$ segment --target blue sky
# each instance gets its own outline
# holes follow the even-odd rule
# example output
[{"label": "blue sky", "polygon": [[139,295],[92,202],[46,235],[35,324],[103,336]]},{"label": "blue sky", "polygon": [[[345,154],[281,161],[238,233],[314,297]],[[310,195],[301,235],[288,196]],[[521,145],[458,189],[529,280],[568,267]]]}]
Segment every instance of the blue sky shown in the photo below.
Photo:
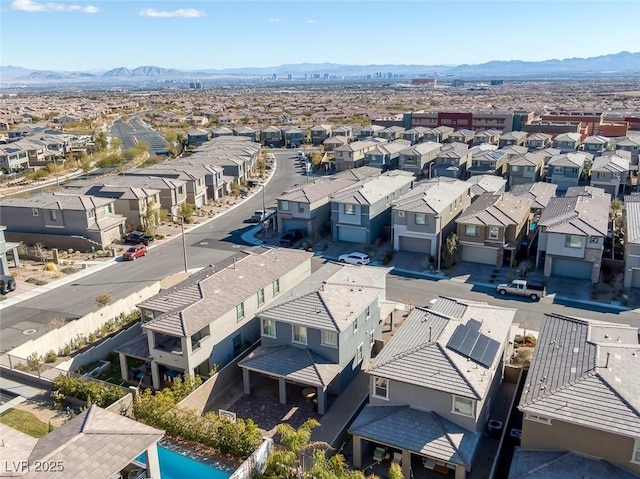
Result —
[{"label": "blue sky", "polygon": [[234,0],[189,1],[53,0],[0,0],[1,64],[53,70],[89,70],[146,65],[190,69],[274,66],[291,63],[394,64],[447,64],[480,63],[492,60],[538,60],[602,55],[622,51],[640,51],[640,3],[609,0],[594,2],[572,0],[534,1],[503,0],[494,2],[445,0],[433,1],[358,0],[327,1],[323,0],[255,1]]}]

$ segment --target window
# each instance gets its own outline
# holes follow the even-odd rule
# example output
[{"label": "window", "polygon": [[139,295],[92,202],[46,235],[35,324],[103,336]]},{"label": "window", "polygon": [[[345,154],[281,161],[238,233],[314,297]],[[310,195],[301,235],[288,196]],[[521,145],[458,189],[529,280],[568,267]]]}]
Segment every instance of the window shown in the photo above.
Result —
[{"label": "window", "polygon": [[305,210],[304,205],[303,203],[298,203],[298,213],[304,213]]},{"label": "window", "polygon": [[237,319],[238,321],[244,318],[245,314],[244,306],[244,302],[240,302],[236,307],[236,311]]},{"label": "window", "polygon": [[476,225],[466,225],[465,230],[465,235],[468,236],[478,236],[478,229]]},{"label": "window", "polygon": [[57,221],[57,212],[54,210],[49,210],[49,214],[51,222],[52,221]]},{"label": "window", "polygon": [[604,172],[598,172],[597,174],[597,178],[602,179],[606,177],[606,173]]},{"label": "window", "polygon": [[35,216],[39,216],[39,210],[36,208],[32,208],[32,215]]},{"label": "window", "polygon": [[578,235],[574,235],[568,234],[566,235],[565,236],[565,247],[570,248],[581,248],[582,246],[582,237]]},{"label": "window", "polygon": [[356,213],[356,206],[352,204],[344,204],[344,214],[347,215],[355,215]]},{"label": "window", "polygon": [[636,439],[633,453],[632,462],[639,463],[640,463],[640,439]]},{"label": "window", "polygon": [[425,213],[415,213],[415,224],[418,225],[426,225],[427,221],[427,218]]},{"label": "window", "polygon": [[525,419],[528,420],[541,423],[550,425],[552,423],[551,422],[550,418],[542,416],[535,414],[525,413]]},{"label": "window", "polygon": [[337,333],[332,331],[322,331],[322,335],[321,342],[322,345],[327,346],[336,347],[337,345]]},{"label": "window", "polygon": [[280,288],[279,279],[276,279],[273,283],[273,294],[274,296],[278,294],[280,292]]},{"label": "window", "polygon": [[276,338],[276,323],[274,320],[266,319],[262,319],[262,335],[267,337]]},{"label": "window", "polygon": [[90,219],[95,217],[95,209],[90,209],[92,210],[88,210],[87,215],[88,213],[88,218],[90,218]]},{"label": "window", "polygon": [[517,165],[512,165],[512,172],[518,172],[519,170],[519,166]]},{"label": "window", "polygon": [[299,343],[302,344],[307,344],[307,331],[306,327],[295,325],[293,327],[293,342]]},{"label": "window", "polygon": [[563,167],[561,166],[555,166],[554,169],[554,173],[563,173]]},{"label": "window", "polygon": [[257,292],[257,300],[258,306],[259,306],[265,303],[264,289],[262,289]]},{"label": "window", "polygon": [[405,211],[399,211],[397,212],[398,216],[399,217],[404,217],[405,215]]},{"label": "window", "polygon": [[496,226],[490,226],[489,229],[489,238],[492,239],[498,239],[499,235],[499,228]]},{"label": "window", "polygon": [[109,203],[108,205],[104,205],[103,209],[103,213],[106,214],[110,214],[111,212],[111,206]]},{"label": "window", "polygon": [[475,401],[472,399],[462,397],[453,395],[453,407],[452,412],[458,414],[470,417],[475,417]]},{"label": "window", "polygon": [[357,332],[357,331],[359,327],[359,317],[356,317],[353,323],[353,333]]},{"label": "window", "polygon": [[373,396],[377,398],[388,400],[388,392],[389,386],[388,379],[384,378],[374,377],[374,381]]},{"label": "window", "polygon": [[369,319],[370,317],[370,306],[367,306],[366,311],[366,318]]},{"label": "window", "polygon": [[360,364],[363,360],[363,344],[361,343],[356,349],[355,365],[356,364]]},{"label": "window", "polygon": [[596,236],[590,236],[590,243],[597,244],[599,242],[599,238]]}]

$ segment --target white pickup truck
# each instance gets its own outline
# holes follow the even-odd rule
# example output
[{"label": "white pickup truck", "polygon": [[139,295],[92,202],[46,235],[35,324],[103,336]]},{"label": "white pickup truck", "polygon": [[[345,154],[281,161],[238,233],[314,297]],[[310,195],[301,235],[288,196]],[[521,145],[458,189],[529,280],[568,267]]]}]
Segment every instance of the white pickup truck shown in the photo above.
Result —
[{"label": "white pickup truck", "polygon": [[499,294],[504,295],[509,294],[525,296],[530,298],[533,300],[538,300],[545,295],[546,292],[544,286],[531,284],[524,280],[514,280],[511,282],[497,285],[496,289]]}]

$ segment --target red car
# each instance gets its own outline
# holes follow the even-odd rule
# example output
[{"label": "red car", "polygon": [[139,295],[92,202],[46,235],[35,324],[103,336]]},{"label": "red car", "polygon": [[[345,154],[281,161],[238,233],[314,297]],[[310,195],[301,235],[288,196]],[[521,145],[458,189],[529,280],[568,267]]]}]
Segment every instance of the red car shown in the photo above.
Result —
[{"label": "red car", "polygon": [[140,244],[135,246],[131,247],[123,254],[122,259],[126,261],[132,261],[147,254],[147,248],[144,244]]}]

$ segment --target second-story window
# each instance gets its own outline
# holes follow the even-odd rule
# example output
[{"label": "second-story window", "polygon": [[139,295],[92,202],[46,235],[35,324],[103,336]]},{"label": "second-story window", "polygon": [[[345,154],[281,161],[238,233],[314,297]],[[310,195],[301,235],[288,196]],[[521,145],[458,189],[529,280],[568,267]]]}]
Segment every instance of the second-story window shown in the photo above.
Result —
[{"label": "second-story window", "polygon": [[466,225],[465,230],[465,235],[468,236],[478,236],[478,227],[475,225]]},{"label": "second-story window", "polygon": [[305,210],[304,205],[303,203],[298,203],[298,213],[304,213]]},{"label": "second-story window", "polygon": [[294,325],[293,328],[293,342],[301,344],[307,344],[307,331],[306,327],[302,326]]},{"label": "second-story window", "polygon": [[356,213],[356,206],[352,204],[344,204],[344,214],[347,215],[355,215]]},{"label": "second-story window", "polygon": [[357,332],[357,331],[359,328],[359,317],[356,317],[353,323],[353,333]]},{"label": "second-story window", "polygon": [[52,221],[57,221],[57,212],[54,210],[49,210],[49,214],[51,222]]},{"label": "second-story window", "polygon": [[283,200],[281,201],[280,202],[280,209],[283,211],[289,211],[290,209],[289,201]]},{"label": "second-story window", "polygon": [[373,396],[377,398],[388,400],[389,386],[389,382],[387,378],[374,377]]},{"label": "second-story window", "polygon": [[426,225],[427,223],[427,217],[425,213],[415,213],[415,224],[418,225]]},{"label": "second-story window", "polygon": [[238,322],[239,321],[245,317],[245,313],[244,302],[240,302],[236,307],[236,312]]},{"label": "second-story window", "polygon": [[257,292],[257,300],[258,306],[262,305],[265,301],[264,289],[262,289]]},{"label": "second-story window", "polygon": [[89,219],[95,218],[95,209],[92,209],[88,210],[87,214]]},{"label": "second-story window", "polygon": [[279,279],[276,279],[273,283],[273,294],[274,296],[278,294],[280,291],[280,284]]},{"label": "second-story window", "polygon": [[337,346],[337,333],[332,331],[323,331],[322,333],[322,337],[321,341],[322,345],[326,346],[335,347]]},{"label": "second-story window", "polygon": [[453,401],[452,412],[461,415],[471,417],[475,417],[475,401],[472,399],[453,395]]},{"label": "second-story window", "polygon": [[499,235],[499,228],[496,226],[490,226],[489,229],[489,238],[492,239],[498,239]]},{"label": "second-story window", "polygon": [[570,248],[581,248],[582,246],[582,237],[579,235],[574,235],[568,234],[566,235],[565,236],[565,247]]},{"label": "second-story window", "polygon": [[262,319],[262,335],[267,337],[276,338],[276,323],[274,320],[268,319]]}]

